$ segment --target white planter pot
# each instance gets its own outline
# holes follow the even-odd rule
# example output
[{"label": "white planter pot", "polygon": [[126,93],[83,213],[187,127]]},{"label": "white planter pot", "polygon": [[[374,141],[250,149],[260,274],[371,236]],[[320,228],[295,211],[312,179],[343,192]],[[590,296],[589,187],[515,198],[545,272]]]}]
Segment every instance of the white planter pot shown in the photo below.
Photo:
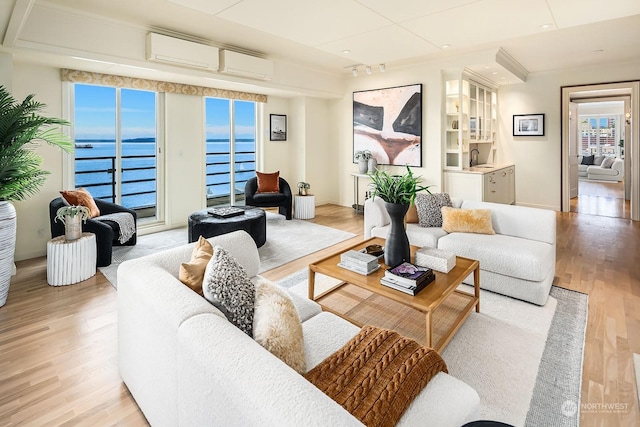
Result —
[{"label": "white planter pot", "polygon": [[368,160],[366,159],[359,159],[358,161],[359,173],[362,174],[366,174],[368,170]]},{"label": "white planter pot", "polygon": [[10,202],[4,201],[0,201],[0,307],[6,304],[11,278],[13,274],[17,224],[15,207]]}]

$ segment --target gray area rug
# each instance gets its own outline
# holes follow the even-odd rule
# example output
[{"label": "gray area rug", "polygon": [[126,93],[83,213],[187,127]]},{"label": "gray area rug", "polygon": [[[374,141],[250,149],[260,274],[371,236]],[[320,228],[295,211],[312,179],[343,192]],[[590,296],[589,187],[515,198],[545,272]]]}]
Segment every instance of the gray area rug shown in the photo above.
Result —
[{"label": "gray area rug", "polygon": [[[579,426],[580,391],[582,375],[582,363],[587,314],[587,295],[553,286],[548,303],[541,307],[487,291],[481,289],[481,313],[473,312],[442,353],[451,374],[468,384],[478,392],[481,400],[481,418],[500,421],[516,426]],[[277,283],[302,296],[307,296],[307,270],[303,269],[283,279]],[[316,274],[316,292],[320,293],[338,284],[337,280]],[[471,292],[472,288],[461,284],[462,291]]]},{"label": "gray area rug", "polygon": [[[287,220],[282,216],[267,212],[267,242],[258,250],[261,262],[260,273],[264,272],[280,266],[296,259],[346,240],[355,236],[355,234],[297,219]],[[135,246],[122,246],[114,247],[111,266],[98,268],[111,284],[116,287],[118,266],[126,260],[137,258],[182,245],[187,244],[188,238],[187,227],[139,236]]]}]

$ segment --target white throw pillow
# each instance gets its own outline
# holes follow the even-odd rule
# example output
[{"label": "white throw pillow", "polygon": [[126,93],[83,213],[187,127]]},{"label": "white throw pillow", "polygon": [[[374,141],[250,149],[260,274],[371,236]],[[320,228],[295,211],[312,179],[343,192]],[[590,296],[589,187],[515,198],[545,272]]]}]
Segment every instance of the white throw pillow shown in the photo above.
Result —
[{"label": "white throw pillow", "polygon": [[253,321],[253,337],[257,342],[300,374],[304,374],[306,370],[306,364],[302,326],[296,309],[291,298],[285,290],[266,280],[260,279],[256,287],[255,307]]},{"label": "white throw pillow", "polygon": [[255,287],[248,276],[244,268],[225,250],[221,246],[216,246],[212,257],[206,267],[202,286],[204,297],[224,314],[229,321],[248,335],[252,336],[255,291]]},{"label": "white throw pillow", "polygon": [[601,165],[602,168],[606,168],[610,169],[612,166],[615,160],[613,157],[605,157]]}]

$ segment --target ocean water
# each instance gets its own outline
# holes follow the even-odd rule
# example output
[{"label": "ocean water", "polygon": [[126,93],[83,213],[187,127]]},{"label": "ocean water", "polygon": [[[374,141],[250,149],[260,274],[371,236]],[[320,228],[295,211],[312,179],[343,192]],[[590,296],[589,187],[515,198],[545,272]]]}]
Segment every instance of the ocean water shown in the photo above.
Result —
[{"label": "ocean water", "polygon": [[[115,179],[122,179],[122,205],[131,208],[142,208],[156,205],[156,145],[152,138],[148,138],[129,142],[122,142],[122,174],[116,172]],[[93,140],[77,140],[75,154],[75,177],[76,187],[99,184],[88,188],[94,197],[112,200],[114,175],[111,171],[114,167],[116,148],[115,141]],[[228,140],[207,140],[206,174],[207,197],[227,196],[231,193],[229,155],[230,144]],[[244,182],[255,175],[255,140],[236,139],[236,169],[236,195],[244,192]],[[92,148],[78,148],[89,144]]]}]

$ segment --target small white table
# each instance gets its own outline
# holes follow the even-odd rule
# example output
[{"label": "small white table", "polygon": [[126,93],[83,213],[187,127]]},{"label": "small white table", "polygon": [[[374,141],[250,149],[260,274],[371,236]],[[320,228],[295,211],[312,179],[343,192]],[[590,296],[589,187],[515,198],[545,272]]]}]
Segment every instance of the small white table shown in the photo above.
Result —
[{"label": "small white table", "polygon": [[92,277],[96,274],[96,261],[97,253],[96,238],[93,233],[83,233],[79,239],[72,241],[66,241],[64,236],[60,236],[50,240],[47,243],[47,281],[50,286],[60,286],[74,284]]},{"label": "small white table", "polygon": [[294,195],[294,217],[297,219],[311,219],[315,217],[315,195],[300,196],[302,195]]}]

